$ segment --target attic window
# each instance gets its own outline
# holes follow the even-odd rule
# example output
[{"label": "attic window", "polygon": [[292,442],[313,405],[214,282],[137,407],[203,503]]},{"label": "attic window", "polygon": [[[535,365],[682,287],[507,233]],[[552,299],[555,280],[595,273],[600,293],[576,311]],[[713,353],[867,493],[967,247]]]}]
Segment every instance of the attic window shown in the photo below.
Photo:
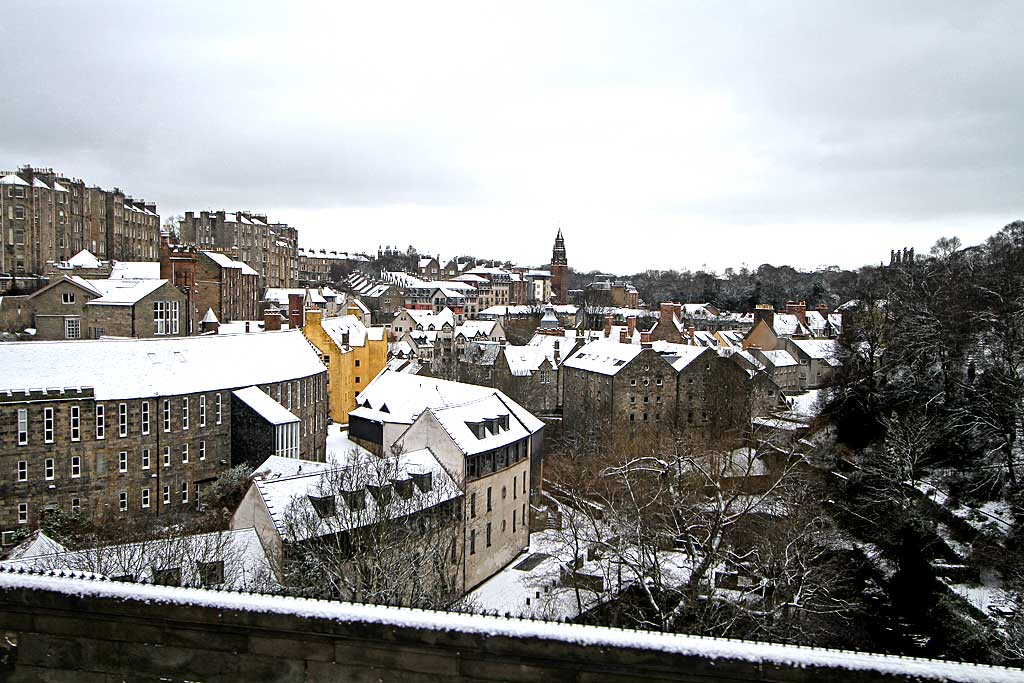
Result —
[{"label": "attic window", "polygon": [[411,498],[413,494],[413,482],[409,479],[396,481],[394,484],[395,491],[400,498],[407,500]]},{"label": "attic window", "polygon": [[411,474],[412,480],[420,491],[425,493],[432,490],[432,472],[424,472],[426,473]]},{"label": "attic window", "polygon": [[201,585],[206,586],[215,586],[224,583],[224,561],[215,561],[213,562],[202,562],[198,563],[198,572]]},{"label": "attic window", "polygon": [[307,496],[310,503],[319,517],[324,518],[330,517],[336,515],[336,503],[333,495],[323,496],[324,497]]},{"label": "attic window", "polygon": [[343,499],[350,510],[356,511],[365,509],[365,489],[358,489],[351,491],[341,491],[340,494]]},{"label": "attic window", "polygon": [[390,483],[385,485],[377,486],[367,485],[367,489],[371,495],[372,495],[378,506],[382,506],[387,505],[391,500],[393,491],[393,487]]},{"label": "attic window", "polygon": [[181,570],[179,566],[174,568],[156,569],[154,568],[152,572],[152,582],[154,585],[181,586]]}]

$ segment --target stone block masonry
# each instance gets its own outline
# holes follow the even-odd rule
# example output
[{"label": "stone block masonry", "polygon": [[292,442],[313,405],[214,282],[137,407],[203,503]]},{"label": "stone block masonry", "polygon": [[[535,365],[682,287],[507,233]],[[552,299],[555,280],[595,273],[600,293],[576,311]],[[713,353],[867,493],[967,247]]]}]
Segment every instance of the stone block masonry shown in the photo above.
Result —
[{"label": "stone block masonry", "polygon": [[201,680],[210,683],[241,680],[312,681],[573,681],[686,681],[692,683],[751,681],[793,683],[825,680],[856,683],[872,681],[950,681],[1004,683],[1022,680],[1018,670],[879,655],[502,618],[312,600],[121,583],[71,577],[0,573],[0,681],[112,681]]}]

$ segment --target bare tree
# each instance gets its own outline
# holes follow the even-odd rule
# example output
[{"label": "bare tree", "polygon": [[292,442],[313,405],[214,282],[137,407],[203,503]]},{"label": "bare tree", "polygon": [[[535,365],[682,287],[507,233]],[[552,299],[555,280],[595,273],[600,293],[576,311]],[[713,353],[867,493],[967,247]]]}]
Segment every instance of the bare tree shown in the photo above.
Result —
[{"label": "bare tree", "polygon": [[410,469],[399,455],[382,458],[367,456],[341,467],[324,471],[312,489],[295,496],[284,514],[286,532],[285,569],[286,584],[301,593],[315,596],[427,607],[447,607],[462,595],[462,560],[461,491],[456,483],[439,471]]}]

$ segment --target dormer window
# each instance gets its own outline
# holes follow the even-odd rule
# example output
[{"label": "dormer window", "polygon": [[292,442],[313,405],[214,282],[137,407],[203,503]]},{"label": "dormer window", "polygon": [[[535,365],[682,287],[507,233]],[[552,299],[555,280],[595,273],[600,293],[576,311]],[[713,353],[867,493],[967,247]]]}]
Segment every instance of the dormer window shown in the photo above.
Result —
[{"label": "dormer window", "polygon": [[349,509],[354,511],[365,510],[365,489],[358,489],[351,491],[341,491],[340,494]]},{"label": "dormer window", "polygon": [[415,473],[411,475],[412,482],[414,483],[421,492],[425,493],[432,490],[432,472],[426,472],[424,473]]},{"label": "dormer window", "polygon": [[368,486],[366,488],[374,499],[378,506],[385,506],[392,500],[393,487],[390,483],[385,485],[379,486],[366,485]]},{"label": "dormer window", "polygon": [[334,516],[336,515],[336,502],[333,495],[323,496],[324,497],[307,496],[310,503],[317,514],[321,519]]},{"label": "dormer window", "polygon": [[410,499],[413,494],[413,483],[411,479],[404,480],[401,480],[394,482],[394,488],[399,497],[406,500]]}]

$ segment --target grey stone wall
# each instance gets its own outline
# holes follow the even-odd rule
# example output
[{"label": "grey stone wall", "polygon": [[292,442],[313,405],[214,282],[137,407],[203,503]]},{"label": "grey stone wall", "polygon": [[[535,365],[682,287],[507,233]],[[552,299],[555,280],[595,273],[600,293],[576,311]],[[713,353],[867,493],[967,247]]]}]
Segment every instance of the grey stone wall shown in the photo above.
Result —
[{"label": "grey stone wall", "polygon": [[635,633],[616,629],[471,616],[285,598],[264,599],[254,606],[253,596],[12,574],[0,574],[0,680],[10,683],[41,681],[109,682],[114,681],[342,681],[468,681],[571,682],[686,681],[693,683],[725,681],[773,681],[777,683],[897,681],[1020,681],[1020,672],[992,667],[668,635]]}]

